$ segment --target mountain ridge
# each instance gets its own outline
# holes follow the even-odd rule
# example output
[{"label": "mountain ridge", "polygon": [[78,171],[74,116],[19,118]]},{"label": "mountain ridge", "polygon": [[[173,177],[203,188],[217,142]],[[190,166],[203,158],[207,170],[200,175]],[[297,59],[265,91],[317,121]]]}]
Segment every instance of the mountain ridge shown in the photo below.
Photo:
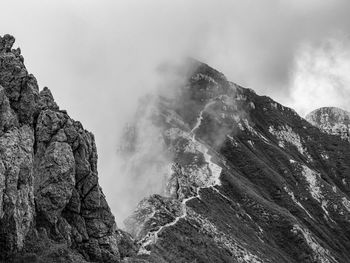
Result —
[{"label": "mountain ridge", "polygon": [[[344,234],[347,219],[349,192],[346,173],[349,169],[348,155],[349,145],[343,145],[341,139],[322,133],[290,109],[265,96],[260,96],[217,75],[208,65],[203,64],[181,88],[183,92],[169,102],[161,98],[152,106],[156,109],[151,119],[164,139],[165,151],[171,152],[173,165],[168,181],[166,197],[154,195],[142,201],[132,216],[126,220],[127,229],[140,244],[138,257],[154,262],[345,262],[350,259],[347,253],[348,235]],[[147,117],[142,115],[136,117],[134,130],[139,120]],[[213,176],[213,170],[221,172],[219,176]],[[337,167],[330,162],[338,158]],[[139,140],[142,140],[142,129],[139,133]],[[330,229],[338,234],[331,233]]]}]

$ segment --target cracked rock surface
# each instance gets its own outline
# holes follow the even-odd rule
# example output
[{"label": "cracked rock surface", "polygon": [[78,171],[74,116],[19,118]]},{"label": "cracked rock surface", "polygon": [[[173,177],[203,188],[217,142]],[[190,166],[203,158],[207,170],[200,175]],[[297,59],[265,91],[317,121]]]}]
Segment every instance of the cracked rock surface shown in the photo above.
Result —
[{"label": "cracked rock surface", "polygon": [[92,134],[84,129],[81,123],[70,118],[68,114],[57,106],[49,89],[45,87],[40,93],[35,77],[28,72],[24,65],[20,49],[13,49],[14,37],[7,35],[0,37],[0,252],[0,262],[84,262],[88,261],[101,262],[118,262],[120,258],[118,247],[119,237],[114,219],[98,181],[96,145]]}]

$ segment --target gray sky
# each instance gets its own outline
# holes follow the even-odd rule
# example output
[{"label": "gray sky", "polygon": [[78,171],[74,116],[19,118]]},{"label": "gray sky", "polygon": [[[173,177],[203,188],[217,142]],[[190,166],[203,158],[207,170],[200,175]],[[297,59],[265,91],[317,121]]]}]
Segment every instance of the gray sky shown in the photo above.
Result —
[{"label": "gray sky", "polygon": [[118,161],[115,154],[118,135],[122,127],[135,108],[137,100],[141,95],[154,89],[161,80],[154,69],[162,61],[187,56],[192,56],[207,63],[222,72],[232,81],[255,90],[260,94],[266,95],[294,108],[302,115],[320,106],[334,105],[349,110],[348,101],[350,90],[350,43],[349,39],[350,23],[350,1],[346,0],[212,0],[180,0],[176,1],[158,0],[123,0],[105,1],[101,0],[11,1],[1,5],[0,25],[2,34],[11,33],[18,39],[15,45],[21,47],[28,70],[37,77],[40,87],[48,86],[61,108],[66,109],[74,119],[80,120],[86,128],[94,132],[98,145],[100,181],[115,214],[118,219],[118,206],[120,197],[115,192],[123,186],[116,169]]}]

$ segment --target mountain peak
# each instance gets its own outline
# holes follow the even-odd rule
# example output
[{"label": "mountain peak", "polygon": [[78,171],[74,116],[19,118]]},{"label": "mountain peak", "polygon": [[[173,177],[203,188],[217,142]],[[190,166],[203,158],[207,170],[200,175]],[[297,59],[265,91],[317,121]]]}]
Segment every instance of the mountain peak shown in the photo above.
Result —
[{"label": "mountain peak", "polygon": [[10,52],[15,41],[15,39],[12,35],[6,34],[2,37],[0,35],[0,52],[6,51],[4,52]]},{"label": "mountain peak", "polygon": [[343,139],[350,140],[350,132],[349,134],[350,126],[350,112],[344,110],[340,108],[334,107],[323,107],[318,109],[317,109],[306,115],[306,120],[310,122],[313,125],[330,134],[335,135],[340,135]]},{"label": "mountain peak", "polygon": [[[136,257],[155,262],[228,262],[348,262],[350,255],[346,251],[348,236],[343,234],[344,221],[350,213],[349,178],[350,165],[347,158],[350,145],[342,142],[340,138],[323,133],[302,118],[294,111],[266,97],[228,81],[221,73],[202,63],[194,69],[174,96],[165,99],[161,97],[153,101],[149,111],[139,111],[132,125],[132,136],[123,136],[132,139],[133,150],[125,161],[127,177],[139,182],[144,175],[149,181],[160,182],[157,194],[143,199],[125,223],[127,230],[140,244]],[[344,160],[335,167],[332,160]],[[135,192],[139,193],[143,190],[138,186]],[[148,138],[157,139],[147,144]]]}]

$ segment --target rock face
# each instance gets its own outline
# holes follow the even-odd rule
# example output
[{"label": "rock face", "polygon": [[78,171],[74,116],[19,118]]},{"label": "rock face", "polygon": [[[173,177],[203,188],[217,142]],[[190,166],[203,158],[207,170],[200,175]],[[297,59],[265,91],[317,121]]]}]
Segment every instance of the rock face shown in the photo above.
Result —
[{"label": "rock face", "polygon": [[117,246],[119,239],[117,234],[115,221],[98,182],[97,167],[97,153],[93,135],[84,129],[80,123],[71,119],[65,111],[61,111],[55,102],[49,89],[45,88],[40,92],[35,78],[25,68],[20,49],[11,49],[15,39],[8,34],[0,38],[0,252],[0,261],[7,262],[15,261],[22,262],[118,262],[120,258]]},{"label": "rock face", "polygon": [[350,141],[350,113],[346,111],[339,108],[333,107],[324,107],[315,110],[310,113],[306,116],[306,120],[307,120],[313,125],[330,134],[336,135],[340,135],[344,139]]},{"label": "rock face", "polygon": [[[129,257],[126,262],[314,262],[350,262],[350,184],[350,144],[339,137],[325,134],[289,109],[264,96],[259,96],[253,92],[228,81],[222,74],[202,63],[193,62],[192,69],[182,76],[184,80],[175,92],[145,100],[135,117],[134,123],[129,125],[125,132],[132,131],[125,145],[127,156],[126,162],[135,162],[135,158],[143,160],[141,147],[148,138],[143,123],[147,117],[162,146],[158,155],[170,156],[169,162],[147,163],[162,171],[168,169],[163,191],[142,200],[133,214],[125,221],[126,229],[139,243],[137,255]],[[152,146],[150,154],[155,155],[156,146]],[[148,168],[141,164],[144,171]]]}]

